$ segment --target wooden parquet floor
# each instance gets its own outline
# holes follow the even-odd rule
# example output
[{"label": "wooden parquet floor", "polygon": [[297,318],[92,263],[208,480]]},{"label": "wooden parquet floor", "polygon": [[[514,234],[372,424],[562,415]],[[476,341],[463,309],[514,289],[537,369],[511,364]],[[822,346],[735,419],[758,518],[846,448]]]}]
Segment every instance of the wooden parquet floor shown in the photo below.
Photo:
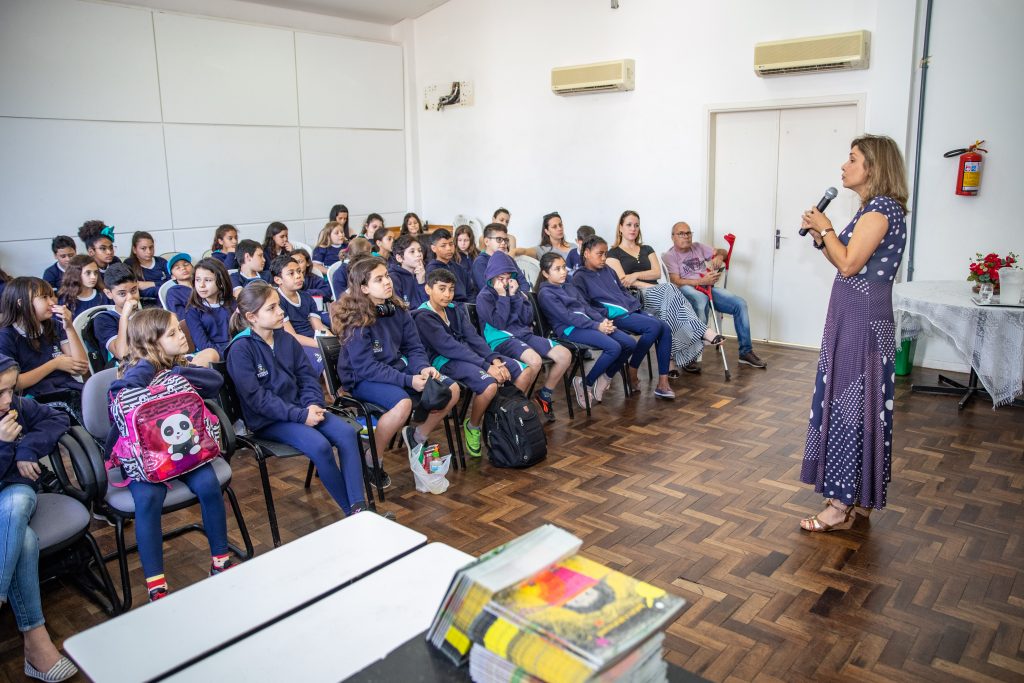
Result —
[{"label": "wooden parquet floor", "polygon": [[[739,365],[731,383],[723,382],[717,359],[705,360],[705,373],[676,380],[677,401],[660,403],[649,394],[626,400],[617,382],[591,419],[568,420],[561,402],[559,421],[549,430],[550,459],[527,471],[498,470],[481,461],[451,476],[452,487],[441,497],[417,493],[398,453],[387,456],[395,483],[385,505],[404,524],[474,555],[549,521],[581,536],[587,556],[684,596],[690,606],[667,633],[668,660],[714,681],[1024,681],[1024,412],[976,401],[959,415],[954,398],[910,394],[910,377],[898,380],[891,505],[844,532],[811,535],[798,530],[798,518],[818,509],[821,500],[798,479],[817,352],[763,346],[757,352],[770,363],[766,372]],[[309,493],[302,489],[305,460],[272,462],[275,495],[285,542],[339,519],[340,513],[317,483]],[[44,586],[44,607],[52,634],[59,641],[105,618],[72,588],[53,583]],[[235,484],[259,553],[270,549],[270,537],[256,467],[244,452],[235,462]],[[166,544],[167,570],[172,589],[202,579],[208,564],[204,539],[193,534]],[[9,609],[0,616],[0,679],[21,681],[21,650]],[[97,522],[96,535],[107,550],[114,546],[111,529]],[[144,602],[137,557],[132,559],[137,604]],[[173,646],[173,634],[154,634],[154,646]],[[915,370],[914,380],[932,382],[935,371]]]}]

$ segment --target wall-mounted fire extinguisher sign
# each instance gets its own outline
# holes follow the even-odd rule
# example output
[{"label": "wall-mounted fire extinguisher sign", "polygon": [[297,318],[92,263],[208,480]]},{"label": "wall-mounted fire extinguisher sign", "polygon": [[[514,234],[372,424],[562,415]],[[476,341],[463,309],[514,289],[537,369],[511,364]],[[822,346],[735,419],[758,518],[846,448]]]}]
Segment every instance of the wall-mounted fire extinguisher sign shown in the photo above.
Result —
[{"label": "wall-mounted fire extinguisher sign", "polygon": [[988,152],[980,146],[985,140],[977,140],[971,147],[952,150],[944,154],[945,159],[958,156],[958,169],[955,194],[963,196],[974,196],[980,191],[982,163],[983,157],[978,152]]}]

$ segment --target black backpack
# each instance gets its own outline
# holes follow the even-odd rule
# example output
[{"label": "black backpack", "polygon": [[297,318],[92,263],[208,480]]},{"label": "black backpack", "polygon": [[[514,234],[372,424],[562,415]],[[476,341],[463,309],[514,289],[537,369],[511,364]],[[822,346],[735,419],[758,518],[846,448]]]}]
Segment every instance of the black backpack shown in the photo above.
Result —
[{"label": "black backpack", "polygon": [[538,412],[538,406],[510,383],[500,387],[484,415],[484,424],[490,460],[492,466],[506,468],[523,468],[531,466],[545,459],[547,454],[546,436]]}]

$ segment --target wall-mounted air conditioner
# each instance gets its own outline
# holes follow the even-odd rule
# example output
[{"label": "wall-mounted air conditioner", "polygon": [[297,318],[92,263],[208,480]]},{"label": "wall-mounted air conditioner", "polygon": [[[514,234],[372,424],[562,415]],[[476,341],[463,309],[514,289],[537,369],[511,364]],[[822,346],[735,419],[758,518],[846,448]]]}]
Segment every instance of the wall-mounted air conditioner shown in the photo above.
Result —
[{"label": "wall-mounted air conditioner", "polygon": [[554,93],[560,95],[570,95],[614,91],[632,91],[635,86],[635,64],[633,59],[619,60],[583,65],[553,68],[551,74],[551,86]]},{"label": "wall-mounted air conditioner", "polygon": [[847,33],[761,43],[754,44],[754,68],[757,75],[762,77],[826,71],[865,69],[869,67],[870,34],[867,30]]}]

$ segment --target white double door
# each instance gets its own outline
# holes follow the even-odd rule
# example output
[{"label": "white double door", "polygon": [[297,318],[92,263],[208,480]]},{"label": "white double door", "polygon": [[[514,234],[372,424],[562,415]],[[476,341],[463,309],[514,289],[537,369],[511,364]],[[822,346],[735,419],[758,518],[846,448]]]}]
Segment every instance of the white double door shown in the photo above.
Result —
[{"label": "white double door", "polygon": [[859,133],[857,106],[845,105],[712,113],[712,178],[711,226],[716,246],[725,246],[724,234],[737,235],[728,280],[728,290],[747,299],[752,339],[815,347],[819,345],[835,270],[812,245],[811,238],[798,235],[802,211],[816,204],[830,185],[840,191],[825,212],[839,232],[845,227],[860,205],[856,194],[842,188],[840,167],[848,157],[850,141]]}]

